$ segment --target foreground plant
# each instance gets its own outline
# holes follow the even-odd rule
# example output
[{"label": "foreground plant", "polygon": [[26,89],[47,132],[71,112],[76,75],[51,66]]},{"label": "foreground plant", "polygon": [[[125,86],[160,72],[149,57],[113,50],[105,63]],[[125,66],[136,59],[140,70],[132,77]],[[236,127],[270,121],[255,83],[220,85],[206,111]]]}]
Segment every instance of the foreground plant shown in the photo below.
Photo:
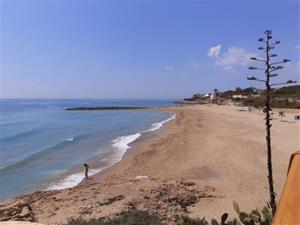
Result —
[{"label": "foreground plant", "polygon": [[[186,216],[182,217],[177,225],[271,225],[273,217],[271,209],[269,205],[261,210],[253,210],[249,213],[244,212],[240,211],[239,205],[234,201],[233,206],[234,210],[238,213],[238,218],[234,218],[233,220],[228,220],[228,213],[224,213],[220,219],[220,221],[213,219],[209,222],[205,218],[199,219],[193,219]],[[107,218],[85,220],[81,219],[71,219],[67,225],[167,225],[161,221],[156,215],[150,214],[147,212],[136,210],[130,210],[128,211],[124,211],[117,215],[112,218],[105,219]]]},{"label": "foreground plant", "polygon": [[124,211],[117,215],[112,218],[108,218],[108,219],[104,218],[96,219],[85,220],[81,219],[73,219],[69,221],[67,225],[165,225],[167,224],[163,224],[157,216],[150,214],[147,212],[136,210],[131,210],[127,211]]},{"label": "foreground plant", "polygon": [[265,95],[265,109],[264,107],[266,129],[267,153],[268,177],[270,200],[270,207],[271,205],[273,215],[275,215],[276,207],[276,197],[273,182],[274,184],[273,177],[272,159],[271,138],[271,125],[272,127],[271,120],[272,120],[271,115],[271,111],[272,87],[278,85],[291,84],[296,83],[296,81],[288,80],[287,82],[279,83],[275,83],[271,84],[270,80],[274,77],[278,76],[278,74],[273,72],[284,68],[281,64],[290,62],[290,59],[283,59],[279,61],[271,62],[271,58],[277,57],[277,54],[272,52],[276,45],[280,44],[280,41],[271,42],[272,36],[272,30],[265,30],[265,38],[259,38],[258,41],[264,43],[264,46],[257,48],[265,52],[265,56],[261,58],[255,57],[251,57],[251,61],[252,60],[263,63],[264,64],[263,68],[252,67],[254,66],[249,67],[250,70],[263,70],[265,75],[265,79],[259,79],[253,76],[246,79],[264,83],[266,88]]},{"label": "foreground plant", "polygon": [[234,218],[233,220],[228,220],[229,215],[227,214],[229,213],[224,213],[220,219],[220,221],[213,219],[209,223],[205,218],[201,219],[192,219],[188,217],[183,217],[179,225],[271,225],[272,221],[273,218],[271,209],[269,205],[261,210],[260,211],[257,209],[253,210],[249,213],[244,212],[240,210],[239,206],[234,200],[233,205],[233,207],[237,214],[238,214],[238,218]]}]

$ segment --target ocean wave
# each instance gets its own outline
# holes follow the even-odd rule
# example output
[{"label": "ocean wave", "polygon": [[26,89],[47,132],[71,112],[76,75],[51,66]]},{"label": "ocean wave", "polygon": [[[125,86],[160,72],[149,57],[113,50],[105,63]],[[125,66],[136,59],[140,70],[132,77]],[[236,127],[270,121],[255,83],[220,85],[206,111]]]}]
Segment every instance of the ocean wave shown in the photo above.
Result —
[{"label": "ocean wave", "polygon": [[67,138],[66,141],[71,142],[72,142],[76,139],[73,137],[71,138]]},{"label": "ocean wave", "polygon": [[30,155],[26,158],[20,160],[12,164],[7,165],[2,168],[0,168],[0,173],[3,172],[16,169],[28,164],[29,162],[40,159],[40,158],[44,157],[48,154],[52,153],[55,151],[57,151],[62,148],[72,143],[76,140],[77,140],[81,139],[85,137],[85,135],[77,135],[77,136],[70,138],[68,138],[62,141],[35,153],[34,153]]},{"label": "ocean wave", "polygon": [[164,124],[170,121],[175,119],[176,118],[176,114],[173,114],[171,117],[163,121],[155,123],[153,123],[151,128],[145,131],[148,132],[149,132],[157,130],[161,128],[161,126],[162,128]]},{"label": "ocean wave", "polygon": [[151,128],[147,130],[140,133],[130,134],[132,135],[122,136],[117,138],[112,141],[113,145],[113,147],[117,148],[122,154],[123,155],[126,151],[126,150],[130,148],[129,144],[133,142],[139,138],[142,134],[142,133],[154,131],[160,129],[166,123],[176,118],[176,114],[173,114],[167,119],[160,122],[154,123],[152,124]]},{"label": "ocean wave", "polygon": [[[79,184],[85,177],[85,176],[84,172],[80,172],[78,173],[72,174],[63,179],[62,181],[51,185],[47,188],[45,189],[48,190],[59,190],[73,187]],[[99,169],[91,169],[89,172],[89,176],[91,176],[102,171],[102,170],[106,168],[103,168]]]},{"label": "ocean wave", "polygon": [[[141,135],[140,133],[136,133],[131,135],[123,136],[117,138],[112,141],[112,146],[117,149],[117,154],[116,154],[112,157],[113,159],[110,166],[120,161],[123,155],[126,151],[126,150],[130,148],[129,144],[133,142],[138,139]],[[84,172],[80,172],[69,175],[61,181],[56,183],[49,186],[46,190],[57,190],[69,188],[73,187],[79,184],[84,178]],[[89,176],[91,176],[95,174],[100,172],[107,167],[103,167],[105,168],[91,169],[89,172]]]},{"label": "ocean wave", "polygon": [[38,133],[42,131],[42,129],[33,129],[31,130],[20,132],[10,136],[3,137],[3,136],[2,134],[1,141],[1,142],[18,141],[18,139],[27,138],[29,137],[27,136],[32,136],[37,134]]},{"label": "ocean wave", "polygon": [[138,139],[141,135],[141,133],[135,133],[135,134],[124,136],[119,137],[113,140],[113,147],[117,148],[122,154],[126,152],[126,150],[130,148],[129,144],[133,142]]},{"label": "ocean wave", "polygon": [[[133,142],[138,139],[141,135],[140,133],[136,133],[131,135],[123,136],[117,138],[112,141],[112,146],[116,148],[118,150],[118,154],[117,158],[114,163],[121,160],[122,157],[126,150],[130,148],[129,144]],[[59,190],[73,187],[79,184],[84,178],[84,172],[80,172],[78,173],[72,174],[68,176],[61,181],[57,183],[51,185],[45,190]],[[89,173],[90,176],[100,172],[106,168],[103,168],[99,169],[91,169]]]}]

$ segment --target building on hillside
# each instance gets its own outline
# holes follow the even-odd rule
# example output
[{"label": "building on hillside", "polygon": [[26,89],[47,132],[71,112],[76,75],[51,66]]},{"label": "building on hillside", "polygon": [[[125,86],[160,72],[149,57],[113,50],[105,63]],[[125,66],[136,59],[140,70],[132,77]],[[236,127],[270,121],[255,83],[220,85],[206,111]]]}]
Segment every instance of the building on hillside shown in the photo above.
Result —
[{"label": "building on hillside", "polygon": [[217,90],[216,89],[211,93],[210,98],[210,100],[213,100],[217,98]]},{"label": "building on hillside", "polygon": [[249,96],[241,95],[232,95],[232,99],[247,99],[248,97]]},{"label": "building on hillside", "polygon": [[207,93],[202,96],[205,98],[210,98],[211,94],[212,93]]},{"label": "building on hillside", "polygon": [[212,100],[216,99],[216,94],[214,93],[213,92],[210,96],[210,100]]}]

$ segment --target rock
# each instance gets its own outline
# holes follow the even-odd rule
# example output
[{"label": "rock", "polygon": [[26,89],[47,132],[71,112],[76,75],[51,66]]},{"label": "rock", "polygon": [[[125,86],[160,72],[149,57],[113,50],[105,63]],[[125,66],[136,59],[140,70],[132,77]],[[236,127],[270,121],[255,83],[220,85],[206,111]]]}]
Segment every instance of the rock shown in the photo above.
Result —
[{"label": "rock", "polygon": [[195,182],[183,181],[181,181],[180,184],[184,186],[195,186],[196,185]]},{"label": "rock", "polygon": [[30,214],[31,213],[27,206],[24,206],[20,214],[18,215],[21,217],[28,217]]},{"label": "rock", "polygon": [[178,214],[183,214],[188,212],[188,207],[189,207],[195,204],[202,198],[209,195],[202,193],[194,182],[184,180],[180,181],[170,182],[170,178],[165,182],[160,181],[157,186],[148,190],[143,189],[143,197],[138,199],[134,199],[127,203],[128,208],[132,208],[137,209],[158,215],[162,220],[168,224],[172,221],[178,221],[179,217]]},{"label": "rock", "polygon": [[119,195],[112,197],[108,198],[101,202],[99,202],[99,204],[100,206],[109,205],[115,202],[115,201],[119,201],[124,199],[126,197],[123,195]]},{"label": "rock", "polygon": [[0,221],[16,220],[17,221],[27,221],[34,222],[35,220],[33,211],[29,204],[23,201],[20,201],[15,204],[9,207],[5,207],[0,209]]}]

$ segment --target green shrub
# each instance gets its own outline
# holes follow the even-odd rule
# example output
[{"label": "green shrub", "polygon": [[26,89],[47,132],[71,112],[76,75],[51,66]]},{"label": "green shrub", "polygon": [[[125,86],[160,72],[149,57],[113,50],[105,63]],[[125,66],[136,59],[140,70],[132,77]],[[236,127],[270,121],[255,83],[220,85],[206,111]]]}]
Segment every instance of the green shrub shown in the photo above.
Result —
[{"label": "green shrub", "polygon": [[[244,212],[240,210],[239,206],[234,200],[233,207],[237,214],[238,214],[238,218],[234,218],[233,220],[228,220],[228,214],[226,213],[223,214],[219,221],[213,218],[209,223],[205,218],[199,219],[193,219],[186,216],[181,218],[178,225],[271,225],[273,217],[270,206],[265,207],[261,210],[253,210],[249,213]],[[130,211],[125,211],[116,216],[111,219],[92,219],[88,220],[78,219],[73,219],[69,221],[67,225],[164,225],[157,216],[150,214],[147,212],[136,210],[128,210]]]},{"label": "green shrub", "polygon": [[204,218],[200,220],[198,219],[193,219],[186,217],[184,217],[179,225],[271,225],[272,221],[272,214],[270,206],[266,207],[265,207],[260,211],[256,209],[257,210],[252,210],[251,213],[248,213],[240,211],[239,205],[234,201],[233,202],[233,207],[236,212],[237,212],[238,216],[238,218],[234,218],[233,220],[228,220],[228,214],[226,213],[223,214],[219,223],[217,219],[212,219],[210,223]]},{"label": "green shrub", "polygon": [[159,218],[146,212],[135,210],[128,210],[130,211],[125,211],[123,212],[111,219],[92,219],[88,220],[78,219],[73,219],[69,221],[67,225],[164,225],[160,220]]},{"label": "green shrub", "polygon": [[206,220],[205,218],[201,219],[192,219],[188,217],[182,217],[180,223],[177,225],[209,225],[209,224]]},{"label": "green shrub", "polygon": [[109,205],[115,202],[115,201],[119,201],[124,199],[126,197],[123,195],[119,195],[109,198],[102,202],[99,202],[99,204],[100,206]]}]

